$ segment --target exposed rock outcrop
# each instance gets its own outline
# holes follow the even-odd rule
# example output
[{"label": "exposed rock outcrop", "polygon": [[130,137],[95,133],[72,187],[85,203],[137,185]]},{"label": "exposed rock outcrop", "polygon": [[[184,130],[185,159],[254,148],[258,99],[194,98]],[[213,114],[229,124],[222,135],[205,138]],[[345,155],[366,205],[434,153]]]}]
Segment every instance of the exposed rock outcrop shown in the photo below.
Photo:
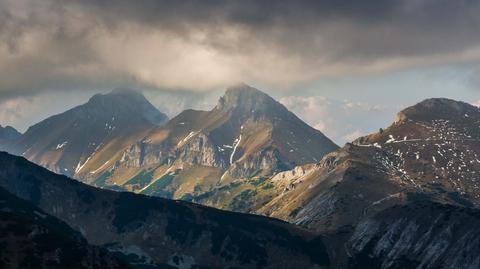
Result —
[{"label": "exposed rock outcrop", "polygon": [[421,203],[393,207],[361,222],[356,228],[346,247],[349,255],[349,268],[414,268],[431,269],[435,268],[450,269],[472,269],[480,267],[480,258],[478,254],[480,250],[480,214],[477,210],[462,209],[451,206],[425,202]]}]

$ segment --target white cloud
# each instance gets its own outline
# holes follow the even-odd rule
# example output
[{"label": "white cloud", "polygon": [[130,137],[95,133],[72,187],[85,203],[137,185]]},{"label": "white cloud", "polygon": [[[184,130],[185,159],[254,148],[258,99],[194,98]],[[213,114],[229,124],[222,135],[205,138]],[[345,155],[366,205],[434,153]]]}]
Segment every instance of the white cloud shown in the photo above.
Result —
[{"label": "white cloud", "polygon": [[211,110],[215,106],[217,102],[219,97],[223,94],[223,90],[222,92],[213,91],[205,92],[196,93],[198,92],[178,92],[170,91],[152,90],[150,91],[145,91],[144,94],[147,99],[158,109],[162,112],[166,114],[171,118],[175,117],[179,113],[186,109],[207,110]]},{"label": "white cloud", "polygon": [[479,107],[480,109],[480,100],[479,100],[475,102],[474,101],[473,105]]},{"label": "white cloud", "polygon": [[11,125],[16,122],[22,119],[22,114],[24,114],[26,108],[30,107],[31,101],[24,99],[16,98],[14,99],[10,99],[0,103],[0,124],[4,126],[7,125]]},{"label": "white cloud", "polygon": [[287,96],[280,99],[280,102],[306,122],[315,128],[321,131],[336,142],[340,144],[351,141],[361,136],[377,130],[390,124],[393,120],[397,109],[377,104],[371,104],[363,102],[348,100],[337,100],[320,96]]},{"label": "white cloud", "polygon": [[[260,1],[209,1],[200,3],[196,1],[114,1],[2,0],[0,7],[0,93],[20,91],[31,93],[39,90],[128,86],[136,85],[195,90],[205,90],[228,86],[240,81],[254,84],[258,82],[273,88],[290,88],[323,78],[382,73],[405,68],[480,61],[480,48],[475,26],[479,18],[464,15],[467,11],[473,14],[480,9],[480,5],[472,2],[462,4],[452,1],[448,4],[422,0],[421,4],[361,3],[354,1],[348,5],[340,5],[326,1],[271,1],[266,4]],[[446,10],[450,16],[445,21]]]},{"label": "white cloud", "polygon": [[356,130],[343,136],[343,140],[344,139],[349,142],[350,142],[364,135],[365,135],[365,133],[359,130]]},{"label": "white cloud", "polygon": [[321,122],[318,122],[313,126],[314,128],[323,132],[326,132],[327,130],[327,125],[324,123],[320,121]]},{"label": "white cloud", "polygon": [[72,92],[57,92],[53,98],[50,93],[46,92],[46,93],[34,96],[16,97],[0,101],[0,125],[5,126],[9,125],[22,132],[32,125],[50,116],[63,112],[67,109],[75,106],[87,101],[89,97],[94,94],[91,92],[83,92],[72,95]]}]

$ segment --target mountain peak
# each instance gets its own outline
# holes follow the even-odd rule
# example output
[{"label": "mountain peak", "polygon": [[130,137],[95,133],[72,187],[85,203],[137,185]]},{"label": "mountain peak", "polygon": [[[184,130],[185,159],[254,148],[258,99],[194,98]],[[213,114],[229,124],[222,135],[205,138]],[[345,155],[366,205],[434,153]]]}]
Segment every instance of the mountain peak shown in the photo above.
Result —
[{"label": "mountain peak", "polygon": [[10,126],[5,126],[4,128],[1,124],[0,127],[0,141],[3,140],[13,140],[19,138],[21,135],[21,133],[19,132],[14,128]]},{"label": "mountain peak", "polygon": [[243,96],[244,97],[248,95],[252,97],[257,96],[264,96],[268,95],[259,90],[244,83],[241,83],[227,88],[226,93],[225,91],[224,97],[239,98]]},{"label": "mountain peak", "polygon": [[151,122],[157,124],[162,124],[168,120],[167,116],[156,109],[145,97],[141,92],[132,89],[124,88],[117,88],[106,94],[97,94],[91,97],[87,103],[81,106],[79,106],[96,115],[102,114],[106,114],[114,116],[123,115],[129,118],[129,115],[135,114],[142,115]]},{"label": "mountain peak", "polygon": [[[73,176],[80,171],[81,163],[86,163],[86,158],[90,159],[94,153],[108,146],[109,150],[120,148],[131,139],[138,139],[143,133],[164,123],[168,120],[167,116],[159,111],[139,92],[131,90],[118,89],[106,94],[96,94],[87,102],[70,109],[64,112],[50,117],[32,126],[17,140],[6,147],[7,151],[23,155],[27,158],[43,165],[53,171]],[[89,164],[95,163],[96,159],[92,159]]]},{"label": "mountain peak", "polygon": [[141,92],[132,89],[126,88],[115,88],[109,92],[104,94],[99,93],[94,95],[90,98],[89,102],[95,102],[101,100],[107,100],[105,99],[113,100],[117,101],[121,99],[148,102],[147,100]]},{"label": "mountain peak", "polygon": [[105,95],[143,95],[138,91],[133,89],[127,88],[116,88],[114,89]]},{"label": "mountain peak", "polygon": [[416,121],[425,121],[437,119],[450,119],[455,118],[459,116],[463,117],[464,115],[475,114],[480,114],[480,109],[474,106],[464,102],[445,98],[430,98],[423,101],[415,105],[409,107],[403,110],[397,114],[396,122],[404,121],[408,119]]},{"label": "mountain peak", "polygon": [[245,112],[261,111],[265,111],[274,107],[280,104],[271,97],[265,93],[259,90],[248,85],[242,83],[228,88],[223,96],[219,100],[216,108],[223,110],[239,110]]}]

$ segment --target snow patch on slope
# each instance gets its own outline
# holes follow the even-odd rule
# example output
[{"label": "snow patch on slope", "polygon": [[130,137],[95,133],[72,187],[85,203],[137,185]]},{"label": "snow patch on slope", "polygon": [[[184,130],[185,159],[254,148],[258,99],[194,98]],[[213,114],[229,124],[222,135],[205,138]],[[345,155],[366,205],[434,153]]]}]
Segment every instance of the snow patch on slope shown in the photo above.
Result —
[{"label": "snow patch on slope", "polygon": [[182,147],[186,143],[193,137],[199,133],[199,131],[195,131],[194,133],[193,131],[191,132],[177,144],[177,147]]},{"label": "snow patch on slope", "polygon": [[59,144],[56,146],[56,150],[60,149],[67,145],[68,143],[68,141],[64,141],[63,143]]},{"label": "snow patch on slope", "polygon": [[233,164],[233,158],[236,152],[237,148],[240,143],[242,139],[242,135],[240,133],[240,136],[236,139],[235,140],[233,144],[233,150],[230,156],[230,164]]}]

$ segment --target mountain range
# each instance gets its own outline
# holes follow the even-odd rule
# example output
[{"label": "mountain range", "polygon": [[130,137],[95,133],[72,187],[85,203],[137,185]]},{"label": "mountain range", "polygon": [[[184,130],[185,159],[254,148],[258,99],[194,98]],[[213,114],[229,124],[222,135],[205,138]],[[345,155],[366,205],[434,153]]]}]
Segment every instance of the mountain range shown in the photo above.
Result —
[{"label": "mountain range", "polygon": [[[167,122],[165,116],[157,110],[138,92],[123,90],[117,90],[105,95],[96,95],[85,104],[49,118],[29,128],[7,151],[24,157],[57,173],[61,173],[97,187],[119,190],[126,190],[155,196],[201,202],[202,198],[220,190],[230,189],[241,197],[243,191],[262,182],[265,178],[300,165],[317,162],[326,154],[338,148],[334,143],[319,131],[309,126],[275,100],[266,94],[245,84],[241,84],[228,89],[211,111],[186,110]],[[238,208],[238,211],[247,212],[247,208]],[[224,201],[229,204],[235,201]]]},{"label": "mountain range", "polygon": [[325,156],[321,162],[281,173],[270,179],[271,182],[277,182],[278,188],[284,188],[284,192],[265,205],[258,207],[257,213],[279,218],[318,230],[325,230],[355,223],[366,215],[373,213],[397,204],[402,204],[417,200],[426,200],[466,207],[478,207],[479,203],[478,181],[480,174],[480,109],[466,103],[445,99],[428,99],[398,113],[396,120],[390,127],[373,134],[359,138],[340,149]]},{"label": "mountain range", "polygon": [[0,215],[2,264],[25,268],[147,268],[371,268],[478,268],[480,261],[478,254],[480,247],[480,210],[443,204],[426,200],[412,200],[402,205],[395,205],[373,214],[368,214],[354,227],[348,226],[322,233],[311,231],[274,219],[219,210],[189,203],[130,193],[98,189],[53,173],[22,158],[0,152]]},{"label": "mountain range", "polygon": [[[274,268],[478,268],[480,264],[479,252],[480,194],[479,190],[480,156],[480,109],[467,103],[441,98],[428,99],[400,111],[390,126],[339,147],[319,131],[309,126],[268,95],[245,84],[229,88],[211,111],[186,110],[169,120],[136,91],[116,90],[107,94],[94,96],[87,103],[38,123],[3,146],[8,151],[26,158],[0,153],[0,184],[5,196],[13,196],[38,212],[72,228],[66,238],[75,238],[77,246],[95,253],[106,253],[105,260],[94,261],[122,267],[126,263],[138,268]],[[29,213],[28,225],[36,224],[39,215]]]},{"label": "mountain range", "polygon": [[310,127],[279,103],[269,96],[251,87],[242,85],[228,89],[211,111],[202,111],[186,110],[171,120],[165,125],[156,128],[140,141],[132,145],[110,162],[112,165],[98,171],[103,182],[96,179],[95,185],[103,186],[114,183],[130,191],[176,199],[192,200],[201,195],[222,188],[240,185],[250,185],[250,181],[261,181],[263,177],[303,164],[318,161],[326,154],[336,149],[336,145],[319,131]]}]

